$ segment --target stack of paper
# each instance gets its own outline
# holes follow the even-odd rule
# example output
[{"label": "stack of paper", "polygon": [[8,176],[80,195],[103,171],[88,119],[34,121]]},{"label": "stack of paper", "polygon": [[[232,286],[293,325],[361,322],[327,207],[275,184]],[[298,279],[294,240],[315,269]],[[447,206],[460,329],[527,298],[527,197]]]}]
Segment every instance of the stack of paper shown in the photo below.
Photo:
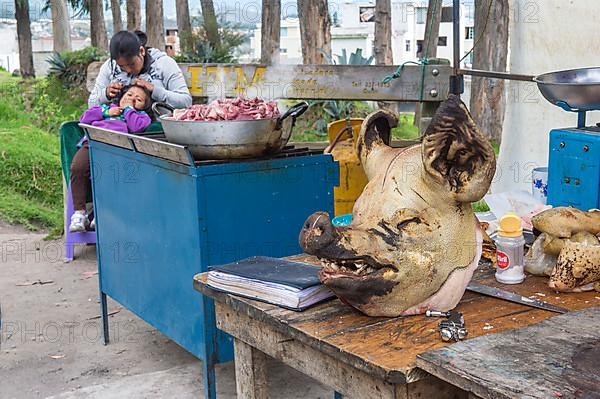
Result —
[{"label": "stack of paper", "polygon": [[318,276],[319,267],[303,263],[289,261],[281,259],[265,257],[252,257],[234,263],[211,267],[208,273],[207,285],[218,290],[274,304],[294,310],[302,310],[314,304],[329,298],[334,295],[329,289],[320,283]]}]

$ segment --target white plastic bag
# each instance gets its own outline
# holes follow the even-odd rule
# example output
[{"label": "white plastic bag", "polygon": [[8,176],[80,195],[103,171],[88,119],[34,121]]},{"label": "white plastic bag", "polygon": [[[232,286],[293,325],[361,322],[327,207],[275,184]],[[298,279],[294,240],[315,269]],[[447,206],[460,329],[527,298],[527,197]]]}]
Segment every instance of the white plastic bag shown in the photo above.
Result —
[{"label": "white plastic bag", "polygon": [[543,204],[537,200],[527,191],[510,191],[499,193],[486,195],[484,199],[490,209],[498,219],[509,212],[515,212],[522,220],[523,229],[532,230],[531,217],[536,214],[552,207]]}]

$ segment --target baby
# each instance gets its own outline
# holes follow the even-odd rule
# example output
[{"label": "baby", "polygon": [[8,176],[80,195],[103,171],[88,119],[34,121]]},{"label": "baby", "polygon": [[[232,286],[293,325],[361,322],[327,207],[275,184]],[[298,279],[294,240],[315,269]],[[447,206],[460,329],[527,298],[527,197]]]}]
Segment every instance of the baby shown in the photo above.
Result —
[{"label": "baby", "polygon": [[151,96],[147,89],[141,86],[131,85],[123,88],[119,98],[118,103],[104,104],[92,107],[86,111],[81,117],[80,122],[106,129],[126,133],[138,133],[144,131],[151,123],[151,119],[148,114],[151,103]]},{"label": "baby", "polygon": [[[117,98],[117,102],[95,106],[85,111],[79,122],[106,129],[126,133],[139,133],[145,130],[151,123],[151,119],[148,113],[151,103],[151,96],[148,90],[144,87],[134,85],[124,87]],[[70,220],[69,231],[74,232],[85,232],[88,228],[95,229],[95,219],[90,223],[86,210],[86,201],[91,192],[89,150],[87,141],[84,137],[80,148],[75,155],[71,164],[71,175],[70,184],[74,210]]]}]

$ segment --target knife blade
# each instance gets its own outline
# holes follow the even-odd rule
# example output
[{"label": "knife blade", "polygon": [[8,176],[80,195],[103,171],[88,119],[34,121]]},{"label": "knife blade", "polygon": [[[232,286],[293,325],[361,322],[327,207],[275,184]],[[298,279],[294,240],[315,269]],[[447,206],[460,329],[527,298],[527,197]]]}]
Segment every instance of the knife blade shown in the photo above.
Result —
[{"label": "knife blade", "polygon": [[569,311],[568,309],[542,301],[535,299],[528,298],[518,294],[482,284],[474,281],[471,281],[467,286],[467,290],[479,293],[485,295],[524,305],[558,313],[565,313]]}]

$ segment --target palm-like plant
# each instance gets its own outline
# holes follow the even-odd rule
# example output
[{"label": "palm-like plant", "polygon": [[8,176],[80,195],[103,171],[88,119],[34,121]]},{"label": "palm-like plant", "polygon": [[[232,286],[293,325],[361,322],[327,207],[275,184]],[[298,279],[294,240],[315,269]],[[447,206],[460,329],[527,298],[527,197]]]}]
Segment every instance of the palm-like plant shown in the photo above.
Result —
[{"label": "palm-like plant", "polygon": [[[316,100],[308,102],[311,107],[318,105],[322,106],[322,110],[334,120],[344,119],[350,116],[354,109],[354,101],[332,100]],[[335,55],[335,60],[323,52],[323,56],[330,64],[341,65],[368,65],[372,64],[374,57],[372,56],[367,58],[362,55],[362,49],[357,48],[355,52],[351,53],[349,57],[345,48],[340,55]],[[319,120],[316,124],[317,130],[325,134],[327,124],[324,120]]]},{"label": "palm-like plant", "polygon": [[106,53],[100,49],[92,47],[87,47],[80,50],[70,52],[58,53],[53,53],[47,60],[49,66],[49,74],[57,78],[67,87],[72,87],[83,86],[86,81],[86,71],[89,64],[95,61],[100,61],[106,57]]},{"label": "palm-like plant", "polygon": [[246,39],[246,35],[239,32],[233,24],[223,22],[219,28],[219,35],[220,39],[218,45],[213,45],[208,39],[208,34],[200,19],[194,18],[195,25],[199,25],[199,28],[191,36],[192,50],[184,53],[175,57],[176,61],[181,62],[208,63],[233,63],[237,62],[236,52],[237,48],[243,44]]}]

